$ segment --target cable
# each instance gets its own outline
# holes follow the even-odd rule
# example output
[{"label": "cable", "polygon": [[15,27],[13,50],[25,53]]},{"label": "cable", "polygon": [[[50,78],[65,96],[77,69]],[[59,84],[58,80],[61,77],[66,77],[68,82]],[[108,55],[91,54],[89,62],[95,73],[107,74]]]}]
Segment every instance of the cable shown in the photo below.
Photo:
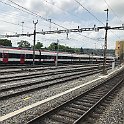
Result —
[{"label": "cable", "polygon": [[[30,13],[36,16],[37,18],[37,16],[46,21],[49,22],[49,20],[45,18],[38,14],[37,14],[26,8],[25,8],[22,6],[10,0],[7,0],[14,4],[23,9],[24,10],[26,10],[30,15]],[[62,28],[66,29],[68,29],[56,23],[51,21],[51,23]]]},{"label": "cable", "polygon": [[85,35],[78,33],[80,35],[85,37],[86,38],[96,41],[97,39],[89,37]]},{"label": "cable", "polygon": [[[78,16],[71,14],[70,13],[65,11],[65,10],[62,9],[57,6],[55,6],[55,3],[54,5],[49,2],[45,0],[43,0],[49,4],[52,4],[50,5],[54,6],[58,8],[64,12],[66,12],[66,13],[74,16],[80,18]],[[95,40],[96,42],[96,39],[88,37],[88,36],[78,33],[76,34],[80,35],[84,36],[83,37],[91,39],[91,40]]]},{"label": "cable", "polygon": [[[14,33],[18,33],[16,32],[14,32],[9,30],[1,29],[1,31],[5,31]],[[4,36],[1,34],[0,34],[0,35]]]},{"label": "cable", "polygon": [[[6,21],[2,20],[0,20],[1,21],[7,23],[9,23],[15,25],[22,26],[22,25],[11,22]],[[2,1],[0,1],[0,2],[10,6],[15,8],[17,9],[19,9],[15,7]],[[26,28],[33,29],[27,26],[23,26]],[[3,13],[2,12],[2,14],[3,14]],[[5,15],[5,14],[4,13],[4,15]]]},{"label": "cable", "polygon": [[[35,15],[33,14],[28,12],[18,8],[8,3],[6,3],[2,1],[0,1],[2,3],[6,5],[19,10],[20,11],[24,12],[33,16]],[[36,14],[35,16],[37,17]],[[44,26],[46,26],[45,24]],[[25,27],[25,26],[24,25],[24,27]]]},{"label": "cable", "polygon": [[[90,14],[98,21],[100,22],[105,26],[103,22],[101,21],[94,15],[86,8],[78,1],[77,0],[73,0],[76,2],[83,8]],[[119,39],[120,39],[119,36],[118,36],[115,34]],[[111,30],[110,31],[113,33]]]},{"label": "cable", "polygon": [[69,11],[66,11],[59,7],[54,4],[51,3],[46,0],[44,0],[45,2],[53,6],[54,6],[60,10],[67,14],[72,15],[75,17],[77,17],[81,19],[80,17],[68,12]]},{"label": "cable", "polygon": [[105,26],[103,22],[101,21],[93,14],[86,8],[78,1],[77,0],[73,0],[77,3],[83,8],[91,15],[98,21]]},{"label": "cable", "polygon": [[[11,6],[11,7],[13,7],[19,10],[21,10],[21,11],[28,13],[28,14],[35,15],[36,17],[38,16],[39,17],[42,19],[46,21],[49,22],[49,20],[48,19],[46,19],[38,14],[37,14],[17,4],[18,4],[10,0],[7,0],[21,8],[18,8],[7,3],[3,2],[2,3],[5,3],[7,5]],[[89,39],[91,39],[96,41],[96,39],[93,38],[90,38],[91,37],[86,36],[79,33],[77,34]],[[55,22],[51,22],[52,24],[54,24],[65,29],[68,29],[60,25],[56,24]],[[19,9],[22,8],[22,9]],[[96,18],[98,20],[97,18]],[[23,9],[23,10],[22,10]],[[94,17],[95,17],[95,16]]]},{"label": "cable", "polygon": [[[16,23],[10,22],[3,20],[0,19],[0,21],[14,25],[21,26],[23,25],[21,25]],[[25,26],[23,27],[27,28],[32,29],[32,28]]]},{"label": "cable", "polygon": [[111,10],[116,17],[118,18],[121,23],[123,23],[120,19],[120,18],[114,11],[111,7],[107,2],[106,0],[104,0],[104,1]]},{"label": "cable", "polygon": [[[111,7],[107,2],[106,0],[104,0],[104,1],[111,10],[116,17],[118,17],[119,21],[122,23],[123,23],[118,16]],[[111,30],[110,30],[112,33],[116,35],[116,37],[120,38],[119,39],[121,38],[117,35]]]},{"label": "cable", "polygon": [[[14,6],[9,4],[2,1],[2,3],[5,3],[7,5],[11,6],[12,7],[16,8],[17,9],[32,15],[35,15],[36,17],[40,17],[42,19],[48,22],[50,21],[47,19],[44,18],[44,17],[40,16],[39,14],[37,14],[21,6],[18,4],[10,0],[7,0],[10,1],[12,3],[18,6],[18,7],[20,7],[20,8],[18,8]],[[64,29],[68,29],[60,25],[55,23],[55,22],[51,22],[53,24],[58,26],[64,28]],[[89,37],[84,35],[82,35],[83,36],[90,39],[93,39]],[[21,10],[20,8],[22,8]],[[1,2],[1,1],[0,2]],[[22,10],[23,9],[23,10]],[[80,35],[81,35],[81,34]]]},{"label": "cable", "polygon": [[[21,17],[22,18],[23,16],[23,21],[26,22],[31,22],[31,20],[28,20],[27,21],[27,17],[20,15],[16,13],[16,18],[15,16],[15,12],[11,12],[11,13],[10,15],[9,13],[9,18],[12,18],[17,19]],[[7,15],[8,15],[8,13],[5,13],[5,10],[0,9],[1,14],[0,15],[0,16],[4,15],[2,16]],[[12,16],[14,17],[11,17]],[[28,18],[29,19],[29,16]],[[25,19],[24,20],[24,18],[25,18]]]}]

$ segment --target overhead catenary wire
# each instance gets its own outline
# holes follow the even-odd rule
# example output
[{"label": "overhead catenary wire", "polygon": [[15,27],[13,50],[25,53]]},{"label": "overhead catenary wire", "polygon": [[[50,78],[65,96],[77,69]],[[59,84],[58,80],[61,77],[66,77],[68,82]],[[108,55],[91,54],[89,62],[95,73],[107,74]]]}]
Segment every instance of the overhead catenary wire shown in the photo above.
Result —
[{"label": "overhead catenary wire", "polygon": [[[21,8],[29,13],[30,13],[36,16],[37,17],[39,17],[44,20],[48,22],[49,22],[49,20],[34,12],[33,12],[30,10],[16,3],[11,0],[7,0]],[[51,23],[62,28],[66,29],[68,29],[52,21],[51,22]]]},{"label": "overhead catenary wire", "polygon": [[106,0],[104,0],[104,1],[108,7],[118,19],[121,23],[123,23],[121,19],[120,21],[120,18],[115,12]]},{"label": "overhead catenary wire", "polygon": [[[40,17],[42,19],[46,21],[49,22],[49,20],[44,18],[44,17],[40,16],[39,14],[36,14],[35,12],[33,12],[31,10],[29,10],[20,5],[10,0],[7,0],[16,5],[16,6],[18,6],[18,7],[15,7],[15,6],[9,4],[4,2],[3,3],[4,3],[11,6],[12,7],[16,8],[15,8],[24,12],[28,13],[28,14],[30,14],[34,16],[35,15],[36,17]],[[64,28],[64,29],[68,29],[60,25],[55,23],[55,22],[50,22],[58,26]],[[92,39],[92,38],[88,37],[89,36],[81,35],[87,38]],[[18,7],[20,7],[19,9]],[[20,8],[21,8],[21,9]]]},{"label": "overhead catenary wire", "polygon": [[[46,1],[48,0],[44,0],[45,2],[53,6],[54,6],[65,13],[78,18],[75,18],[79,20],[82,19],[81,20],[83,19],[78,16],[71,13],[67,11],[64,11],[66,10],[59,7],[54,4],[51,4],[53,3]],[[92,25],[90,24],[86,26]],[[79,18],[80,18],[81,19],[79,19]]]},{"label": "overhead catenary wire", "polygon": [[77,3],[84,9],[91,15],[99,22],[103,25],[105,26],[105,24],[100,20],[92,13],[85,7],[78,1],[77,0],[73,0]]},{"label": "overhead catenary wire", "polygon": [[[0,0],[0,2],[6,5],[18,10],[25,13],[29,14],[33,16],[38,17],[38,16],[25,10],[21,9],[10,4],[2,1]],[[26,16],[26,18],[27,18],[27,17]],[[33,19],[32,18],[32,20],[33,20]],[[25,26],[24,25],[24,27],[25,27]]]},{"label": "overhead catenary wire", "polygon": [[[48,22],[49,22],[49,19],[47,19],[38,14],[37,14],[34,12],[33,12],[30,10],[26,8],[25,8],[22,6],[16,3],[11,0],[7,0],[9,1],[16,5],[29,12],[31,12],[28,14],[32,14],[31,13],[35,15]],[[67,28],[66,28],[63,26],[56,23],[52,21],[50,22],[56,25],[65,29],[69,29]]]},{"label": "overhead catenary wire", "polygon": [[[46,2],[52,5],[53,6],[57,7],[58,8],[64,12],[68,14],[72,15],[79,18],[79,17],[70,13],[66,11],[61,8],[60,8],[54,4],[51,3],[46,0],[43,0]],[[88,36],[78,33],[75,34],[81,35],[86,38],[88,38],[92,40],[96,40],[95,41],[98,39],[88,37]]]},{"label": "overhead catenary wire", "polygon": [[[0,21],[14,25],[21,26],[23,25],[19,24],[7,21],[3,20],[0,19]],[[25,26],[23,27],[27,28],[32,29],[31,27]]]},{"label": "overhead catenary wire", "polygon": [[[31,21],[32,17],[31,19],[29,16],[27,21],[27,17],[23,15],[17,14],[17,12],[15,17],[15,12],[10,12],[12,13],[9,13],[9,19],[10,18],[14,19],[23,18],[23,21],[26,22],[33,22]],[[1,14],[0,15],[1,16],[7,16],[8,14],[8,13],[5,13],[5,10],[0,9]],[[30,19],[30,20],[29,21],[29,19]]]},{"label": "overhead catenary wire", "polygon": [[[91,15],[98,21],[103,25],[105,26],[106,25],[93,14],[85,7],[78,1],[77,0],[73,0],[77,3],[84,9]],[[112,33],[116,35],[116,37],[120,39],[120,37],[114,33],[114,32],[110,30]]]},{"label": "overhead catenary wire", "polygon": [[[1,21],[7,23],[9,23],[14,25],[23,26],[21,25],[16,23],[3,20],[0,20]],[[0,0],[1,3],[8,5],[17,9],[19,9],[11,5]],[[31,27],[25,26],[23,27],[27,28],[32,29]],[[3,13],[2,12],[2,14],[3,14]]]},{"label": "overhead catenary wire", "polygon": [[[114,11],[111,6],[110,6],[106,0],[103,1],[107,4],[108,8],[110,8],[110,9],[113,13],[119,20],[122,24],[123,23],[118,16]],[[112,33],[116,35],[116,38],[117,36],[120,40],[120,37],[111,30],[110,29],[111,33]]]},{"label": "overhead catenary wire", "polygon": [[[36,14],[31,13],[27,11],[14,6],[8,3],[4,2],[0,0],[0,2],[4,4],[13,8],[18,9],[18,10],[31,15],[37,17],[39,17],[38,15]],[[41,17],[40,15],[40,17],[40,19]],[[15,23],[15,25],[16,25],[16,24]],[[25,26],[24,25],[24,27],[25,27]]]},{"label": "overhead catenary wire", "polygon": [[51,4],[53,3],[46,1],[48,0],[44,0],[44,1],[52,6],[54,6],[65,13],[78,18],[76,18],[76,19],[80,18],[81,19],[80,17],[71,13],[67,11],[64,10],[66,9],[63,9],[54,4]]},{"label": "overhead catenary wire", "polygon": [[[4,29],[1,29],[1,31],[6,31],[12,33],[18,33],[13,31],[6,29],[8,30]],[[3,36],[3,34],[0,34],[0,36]]]}]

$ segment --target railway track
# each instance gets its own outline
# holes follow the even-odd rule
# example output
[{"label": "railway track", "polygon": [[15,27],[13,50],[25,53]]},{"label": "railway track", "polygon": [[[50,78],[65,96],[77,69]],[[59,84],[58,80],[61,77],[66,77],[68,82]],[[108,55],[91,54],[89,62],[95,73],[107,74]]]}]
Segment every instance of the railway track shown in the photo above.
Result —
[{"label": "railway track", "polygon": [[[11,88],[5,90],[1,90],[0,93],[1,94],[0,99],[3,100],[8,100],[6,99],[11,98],[13,99],[15,97],[19,96],[19,97],[25,94],[25,95],[29,93],[29,94],[34,92],[47,89],[49,86],[49,89],[51,85],[52,86],[62,83],[66,83],[66,86],[68,82],[66,81],[70,81],[78,78],[82,76],[83,77],[97,73],[101,71],[102,70],[94,70],[94,72],[91,70],[84,72],[79,72],[75,75],[76,74],[71,75],[73,76],[65,75],[65,78],[64,76],[62,80],[59,75],[58,79],[56,79],[52,78],[54,79],[52,82],[50,78],[50,81],[40,82],[42,81],[37,82],[33,82],[35,83],[33,84],[32,85],[30,81],[27,82],[29,82],[26,87],[25,83],[24,81],[24,86],[17,87]],[[19,107],[17,108],[16,106],[15,108],[13,107],[10,110],[10,106],[13,106],[15,104],[17,105],[15,106],[21,105],[22,106],[24,107],[25,105],[24,106],[25,101],[24,101],[20,99],[21,100],[16,100],[15,103],[10,104],[4,105],[3,104],[0,108],[2,112],[1,111],[1,116],[5,114],[7,111],[7,113],[12,111],[13,108],[15,110],[19,108]],[[8,110],[9,108],[9,112]]]},{"label": "railway track", "polygon": [[[101,72],[101,70],[100,70],[95,67],[91,68],[90,67],[88,71],[86,68],[74,68],[70,70],[66,69],[67,70],[62,70],[56,73],[51,72],[47,74],[48,73],[46,73],[42,75],[40,74],[36,75],[36,74],[32,76],[33,75],[29,76],[30,75],[23,77],[15,78],[9,79],[9,78],[5,80],[6,79],[0,81],[2,84],[1,83],[0,90],[0,99],[6,99],[8,97],[12,97],[14,96],[23,94],[28,92],[32,92],[36,90],[38,90],[61,83],[65,83],[65,82],[73,80],[78,78],[87,76]],[[5,83],[2,83],[3,81]]]},{"label": "railway track", "polygon": [[[50,67],[46,66],[44,67],[40,66],[36,67],[22,67],[24,66],[17,68],[5,68],[0,70],[0,74],[2,75],[11,74],[20,73],[27,72],[40,71],[41,70],[42,71],[48,69],[46,70],[51,69],[57,69],[57,68],[52,66]],[[66,66],[60,66],[62,67],[58,67],[60,68],[64,68]]]},{"label": "railway track", "polygon": [[[92,68],[90,67],[87,68],[87,67],[81,67],[79,66],[81,68],[73,67],[71,68],[70,67],[65,69],[65,68],[64,69],[62,68],[62,69],[58,69],[58,70],[47,70],[41,73],[41,72],[37,72],[38,75],[36,76],[36,74],[35,74],[36,72],[32,74],[31,72],[31,75],[28,75],[28,77],[24,77],[22,76],[22,77],[19,77],[19,80],[18,80],[17,75],[20,76],[20,74],[19,75],[18,74],[14,76],[12,75],[11,75],[11,78],[9,77],[8,78],[6,77],[6,79],[3,79],[3,80],[1,79],[1,84],[4,84],[0,86],[3,86],[3,87],[0,87],[0,98],[1,100],[0,100],[2,102],[2,99],[3,101],[6,101],[8,98],[14,99],[15,97],[20,97],[27,94],[30,94],[31,93],[31,94],[35,92],[41,91],[47,89],[48,87],[50,88],[50,87],[55,85],[56,86],[56,85],[61,83],[62,84],[62,83],[66,83],[67,86],[67,83],[69,83],[68,81],[74,80],[74,79],[80,78],[80,77],[84,77],[90,75],[101,72],[101,70],[98,70],[98,67],[97,66],[94,66]],[[12,107],[12,109],[10,109],[10,106],[13,106],[14,104],[18,104],[21,105],[21,107],[24,107],[25,105],[24,105],[25,101],[21,99],[20,100],[16,100],[15,103],[13,104],[13,102],[9,104],[8,102],[6,105],[2,104],[0,108],[3,111],[1,112],[1,116],[4,115],[6,112],[8,113],[8,112],[11,112],[12,111],[12,109],[15,110],[18,109],[17,107],[14,108],[14,107]],[[23,79],[21,80],[21,78],[23,77]],[[35,78],[31,78],[31,77],[35,77]],[[24,78],[27,78],[24,80]],[[56,73],[56,71],[58,72]],[[38,79],[38,77],[40,78]],[[30,77],[31,79],[29,79]],[[8,111],[8,109],[10,110]],[[11,80],[11,83],[10,80]]]},{"label": "railway track", "polygon": [[[14,74],[18,73],[31,72],[38,71],[51,70],[55,70],[65,68],[73,68],[78,67],[76,68],[81,67],[95,66],[99,67],[97,66],[101,67],[103,65],[93,64],[86,64],[82,65],[62,65],[57,67],[53,66],[19,66],[18,68],[16,67],[17,68],[9,67],[4,67],[2,68],[1,66],[0,71],[0,75],[4,75],[2,76],[9,74]],[[110,64],[106,65],[109,66],[110,66]]]},{"label": "railway track", "polygon": [[0,83],[4,83],[10,81],[14,81],[26,79],[33,78],[35,77],[36,78],[44,76],[47,76],[65,73],[71,73],[73,71],[77,72],[78,71],[83,71],[89,69],[90,70],[99,68],[97,67],[99,66],[84,67],[85,66],[81,67],[80,66],[78,67],[64,68],[54,69],[48,70],[50,69],[46,70],[40,70],[36,72],[34,71],[35,72],[23,73],[19,73],[15,74],[5,75],[0,76]]},{"label": "railway track", "polygon": [[102,83],[98,85],[79,96],[71,100],[60,105],[55,108],[50,110],[44,114],[43,114],[36,118],[29,121],[28,124],[42,124],[40,123],[47,124],[90,124],[94,122],[95,120],[99,115],[100,112],[101,114],[102,109],[105,109],[105,107],[111,100],[111,99],[117,90],[120,87],[124,86],[124,71],[122,71],[122,72],[118,74],[112,79],[107,80],[106,82],[102,82]]}]

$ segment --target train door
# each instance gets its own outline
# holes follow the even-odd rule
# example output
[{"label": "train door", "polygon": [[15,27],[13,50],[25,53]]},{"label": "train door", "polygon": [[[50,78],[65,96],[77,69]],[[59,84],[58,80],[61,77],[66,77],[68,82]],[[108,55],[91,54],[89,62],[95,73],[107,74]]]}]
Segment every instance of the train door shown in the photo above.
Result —
[{"label": "train door", "polygon": [[25,62],[25,54],[21,54],[20,57],[20,64],[24,64]]},{"label": "train door", "polygon": [[9,56],[8,51],[3,51],[3,63],[8,63],[8,58]]}]

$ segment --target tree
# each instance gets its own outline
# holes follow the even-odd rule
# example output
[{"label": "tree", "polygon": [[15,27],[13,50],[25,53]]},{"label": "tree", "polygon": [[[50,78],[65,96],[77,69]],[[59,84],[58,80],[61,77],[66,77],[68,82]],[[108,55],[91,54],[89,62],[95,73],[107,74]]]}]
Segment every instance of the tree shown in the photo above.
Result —
[{"label": "tree", "polygon": [[29,48],[30,47],[30,43],[27,41],[25,41],[21,40],[21,41],[17,43],[18,47],[27,48]]},{"label": "tree", "polygon": [[57,48],[57,43],[53,42],[53,44],[52,42],[48,48],[50,50],[56,50]]},{"label": "tree", "polygon": [[80,49],[80,54],[83,54],[84,52],[82,46]]},{"label": "tree", "polygon": [[43,46],[43,44],[39,42],[37,42],[36,46],[35,44],[35,49],[41,49]]},{"label": "tree", "polygon": [[12,46],[11,40],[5,39],[0,39],[0,45],[7,46]]}]

